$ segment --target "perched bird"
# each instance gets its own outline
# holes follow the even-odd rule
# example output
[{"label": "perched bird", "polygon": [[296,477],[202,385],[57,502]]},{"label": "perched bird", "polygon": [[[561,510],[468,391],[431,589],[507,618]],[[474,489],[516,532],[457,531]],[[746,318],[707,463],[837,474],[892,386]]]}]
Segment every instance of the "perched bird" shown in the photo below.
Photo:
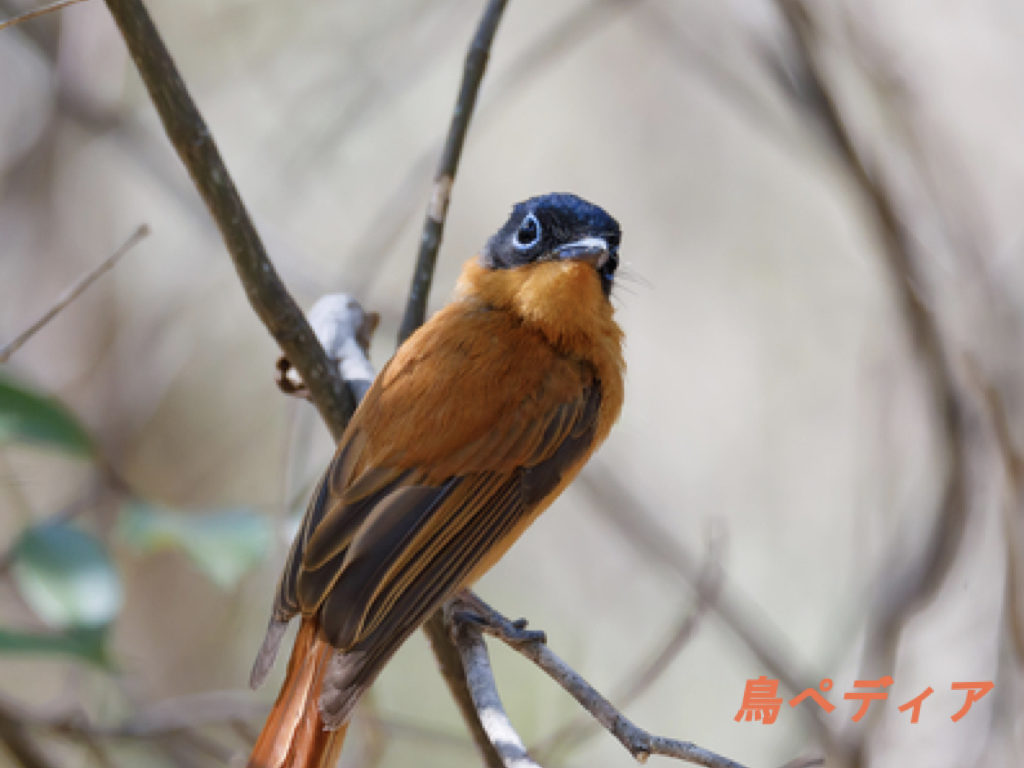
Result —
[{"label": "perched bird", "polygon": [[301,622],[284,683],[250,758],[249,768],[326,768],[336,763],[351,709],[398,647],[442,602],[486,572],[569,483],[608,434],[623,401],[622,332],[614,320],[609,297],[618,260],[621,228],[604,210],[571,194],[548,194],[515,205],[507,222],[463,268],[454,300],[414,333],[382,370],[357,409],[311,501],[280,578],[268,632],[253,669],[251,684],[258,686],[270,668],[288,621],[301,614]]}]

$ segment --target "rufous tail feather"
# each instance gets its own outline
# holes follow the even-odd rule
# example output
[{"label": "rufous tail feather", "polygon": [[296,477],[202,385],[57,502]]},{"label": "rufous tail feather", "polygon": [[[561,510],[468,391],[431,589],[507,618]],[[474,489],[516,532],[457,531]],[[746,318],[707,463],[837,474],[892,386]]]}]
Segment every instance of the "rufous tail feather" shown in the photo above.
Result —
[{"label": "rufous tail feather", "polygon": [[317,636],[316,626],[306,618],[301,624],[288,665],[286,678],[275,703],[259,736],[247,764],[248,768],[335,768],[343,746],[347,725],[327,731],[319,709],[319,702],[324,676],[334,649]]}]

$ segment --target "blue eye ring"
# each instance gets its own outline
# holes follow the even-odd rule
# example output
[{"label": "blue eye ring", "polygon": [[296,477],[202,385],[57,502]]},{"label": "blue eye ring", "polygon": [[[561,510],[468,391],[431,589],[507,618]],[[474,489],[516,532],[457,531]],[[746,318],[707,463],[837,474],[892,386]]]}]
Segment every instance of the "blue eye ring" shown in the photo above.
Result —
[{"label": "blue eye ring", "polygon": [[542,228],[538,219],[534,213],[529,213],[522,221],[513,238],[512,245],[518,250],[523,251],[528,250],[534,247],[540,242],[542,235]]}]

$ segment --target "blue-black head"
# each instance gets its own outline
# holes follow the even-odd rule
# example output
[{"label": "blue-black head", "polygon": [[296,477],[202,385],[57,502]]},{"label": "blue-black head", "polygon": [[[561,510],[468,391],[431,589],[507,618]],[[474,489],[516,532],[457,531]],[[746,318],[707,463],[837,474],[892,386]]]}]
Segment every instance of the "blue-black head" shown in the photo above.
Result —
[{"label": "blue-black head", "polygon": [[621,231],[617,221],[601,208],[571,194],[555,193],[531,198],[515,205],[507,222],[487,242],[481,255],[481,263],[489,269],[507,269],[544,261],[571,260],[582,261],[592,264],[600,277],[603,290],[606,296],[610,293],[615,271],[619,262],[618,253],[621,237]]}]

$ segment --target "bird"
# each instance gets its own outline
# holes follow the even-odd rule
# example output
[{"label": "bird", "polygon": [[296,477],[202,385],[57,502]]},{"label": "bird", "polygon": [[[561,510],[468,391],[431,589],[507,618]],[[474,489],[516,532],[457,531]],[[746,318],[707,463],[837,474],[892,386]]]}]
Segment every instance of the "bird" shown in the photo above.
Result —
[{"label": "bird", "polygon": [[307,508],[278,582],[267,632],[252,669],[250,684],[257,688],[270,670],[289,621],[302,617],[282,687],[251,754],[248,768],[327,768],[337,763],[353,706],[406,638],[449,598],[484,574],[566,487],[608,435],[621,410],[624,393],[623,332],[615,320],[611,298],[621,239],[619,223],[600,207],[569,193],[552,193],[515,203],[507,221],[463,267],[453,298],[400,346],[359,403]]}]

